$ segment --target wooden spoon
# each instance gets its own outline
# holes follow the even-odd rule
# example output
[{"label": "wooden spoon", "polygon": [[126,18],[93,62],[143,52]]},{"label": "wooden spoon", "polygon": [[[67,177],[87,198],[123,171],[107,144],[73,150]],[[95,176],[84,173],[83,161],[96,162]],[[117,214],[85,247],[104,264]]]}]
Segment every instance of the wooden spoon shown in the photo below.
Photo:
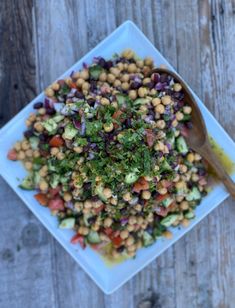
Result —
[{"label": "wooden spoon", "polygon": [[186,136],[186,141],[190,148],[200,154],[203,158],[207,160],[216,173],[218,177],[223,183],[233,198],[235,198],[235,185],[230,177],[221,164],[217,157],[213,151],[210,143],[208,137],[208,135],[205,123],[200,110],[191,92],[185,83],[177,74],[167,69],[163,68],[156,68],[152,70],[152,73],[166,74],[172,76],[176,82],[180,83],[183,89],[185,100],[190,107],[191,105],[192,111],[192,118],[191,120],[193,124],[192,129],[189,129],[189,133],[187,137]]}]

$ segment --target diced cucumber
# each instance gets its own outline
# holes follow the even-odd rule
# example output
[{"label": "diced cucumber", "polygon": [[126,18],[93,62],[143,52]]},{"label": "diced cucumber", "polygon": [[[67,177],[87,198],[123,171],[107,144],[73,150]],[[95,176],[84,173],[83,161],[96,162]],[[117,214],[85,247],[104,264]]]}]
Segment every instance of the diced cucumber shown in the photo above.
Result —
[{"label": "diced cucumber", "polygon": [[55,123],[57,123],[61,122],[64,118],[64,116],[59,114],[55,116],[54,115],[53,119]]},{"label": "diced cucumber", "polygon": [[88,219],[92,217],[92,214],[90,213],[85,214],[83,215],[83,219],[85,226],[88,226],[86,227],[90,226],[90,222],[89,224]]},{"label": "diced cucumber", "polygon": [[190,191],[186,197],[187,202],[188,201],[199,200],[201,199],[201,194],[197,187],[195,186],[194,186],[191,191]]},{"label": "diced cucumber", "polygon": [[91,66],[89,69],[90,77],[93,79],[98,80],[100,75],[104,70],[103,69],[100,65],[93,65],[95,66]]},{"label": "diced cucumber", "polygon": [[125,181],[127,184],[131,184],[137,181],[139,176],[134,172],[132,172],[128,174],[125,176]]},{"label": "diced cucumber", "polygon": [[167,133],[166,139],[167,137],[167,141],[172,147],[173,149],[175,145],[175,138],[174,133],[172,130],[168,135]]},{"label": "diced cucumber", "polygon": [[195,213],[192,211],[188,211],[185,215],[184,213],[184,217],[188,219],[193,219],[195,217]]},{"label": "diced cucumber", "polygon": [[179,215],[177,214],[173,214],[169,215],[166,217],[160,222],[163,226],[168,227],[170,226],[178,219]]},{"label": "diced cucumber", "polygon": [[41,175],[40,177],[39,172],[35,171],[33,175],[33,179],[35,187],[36,186],[38,186],[41,179]]},{"label": "diced cucumber", "polygon": [[188,152],[188,147],[185,140],[183,136],[181,136],[177,138],[176,141],[176,145],[177,149],[180,153],[185,154]]},{"label": "diced cucumber", "polygon": [[34,187],[33,174],[31,173],[27,175],[23,180],[19,186],[21,189],[28,190],[32,190],[36,187]]},{"label": "diced cucumber", "polygon": [[154,238],[146,231],[144,231],[143,236],[143,243],[145,247],[149,246],[154,242]]},{"label": "diced cucumber", "polygon": [[56,131],[57,127],[57,123],[51,118],[48,119],[43,122],[42,123],[43,127],[50,133],[54,133],[52,132]]},{"label": "diced cucumber", "polygon": [[78,134],[78,131],[71,123],[69,124],[65,127],[65,130],[63,134],[63,138],[71,140]]},{"label": "diced cucumber", "polygon": [[53,173],[50,178],[50,182],[49,182],[51,187],[54,188],[56,188],[58,185],[60,181],[60,177],[59,174]]},{"label": "diced cucumber", "polygon": [[171,168],[170,164],[166,161],[168,160],[164,159],[160,166],[160,170],[161,172],[165,171],[169,171],[173,169]]},{"label": "diced cucumber", "polygon": [[91,244],[97,244],[101,242],[101,240],[99,234],[95,231],[90,231],[87,237],[88,242]]},{"label": "diced cucumber", "polygon": [[29,138],[29,141],[32,149],[34,150],[38,149],[39,142],[39,138],[35,136],[33,136]]},{"label": "diced cucumber", "polygon": [[161,203],[163,206],[167,208],[173,201],[173,199],[171,198],[168,198],[164,199]]},{"label": "diced cucumber", "polygon": [[127,96],[122,94],[118,94],[120,93],[116,94],[116,98],[119,106],[121,106],[126,103]]},{"label": "diced cucumber", "polygon": [[134,101],[134,106],[143,105],[147,103],[148,103],[149,100],[145,98],[139,98]]},{"label": "diced cucumber", "polygon": [[97,185],[99,186],[96,186],[95,190],[95,194],[97,194],[102,201],[107,202],[107,198],[105,197],[103,193],[103,189],[104,189],[102,185]]},{"label": "diced cucumber", "polygon": [[59,225],[59,228],[64,229],[70,229],[74,228],[75,224],[75,218],[73,217],[69,217],[71,218],[66,218],[61,221]]}]

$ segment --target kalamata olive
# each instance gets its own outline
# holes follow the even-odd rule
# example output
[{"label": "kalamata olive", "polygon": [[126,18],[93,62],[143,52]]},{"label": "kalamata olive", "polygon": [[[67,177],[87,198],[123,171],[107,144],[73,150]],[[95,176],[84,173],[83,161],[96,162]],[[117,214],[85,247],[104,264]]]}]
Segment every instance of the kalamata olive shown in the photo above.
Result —
[{"label": "kalamata olive", "polygon": [[125,250],[125,246],[123,245],[119,247],[118,246],[117,250],[120,254],[121,253]]},{"label": "kalamata olive", "polygon": [[27,138],[28,138],[32,137],[34,133],[33,130],[28,130],[24,132],[24,136]]},{"label": "kalamata olive", "polygon": [[50,108],[46,109],[46,114],[50,115],[54,115],[56,112],[57,111],[53,108]]},{"label": "kalamata olive", "polygon": [[38,102],[34,104],[33,107],[35,109],[39,109],[43,107],[43,103],[42,102]]},{"label": "kalamata olive", "polygon": [[161,74],[160,77],[160,82],[163,83],[168,81],[168,75],[166,74]]},{"label": "kalamata olive", "polygon": [[80,99],[84,99],[85,95],[84,97],[84,94],[78,91],[75,92],[75,97],[79,98]]},{"label": "kalamata olive", "polygon": [[99,65],[104,68],[106,67],[106,63],[105,59],[101,57],[98,62]]}]

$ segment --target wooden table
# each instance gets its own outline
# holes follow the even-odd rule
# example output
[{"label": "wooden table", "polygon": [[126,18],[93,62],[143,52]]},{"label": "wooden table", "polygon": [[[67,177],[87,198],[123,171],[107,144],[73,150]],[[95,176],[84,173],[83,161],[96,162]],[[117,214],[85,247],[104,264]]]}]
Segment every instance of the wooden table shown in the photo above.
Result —
[{"label": "wooden table", "polygon": [[[130,19],[134,21],[187,81],[231,136],[235,139],[235,0],[144,0],[135,1],[129,0],[73,0],[1,0],[0,8],[0,126],[6,122],[51,82],[125,20]],[[189,308],[196,307],[235,307],[235,205],[231,198],[222,204],[186,236],[178,242],[111,296],[105,296],[84,272],[52,237],[13,192],[4,181],[0,178],[0,206],[1,212],[0,235],[0,308],[33,308],[112,307],[128,308],[135,307],[170,307]]]}]

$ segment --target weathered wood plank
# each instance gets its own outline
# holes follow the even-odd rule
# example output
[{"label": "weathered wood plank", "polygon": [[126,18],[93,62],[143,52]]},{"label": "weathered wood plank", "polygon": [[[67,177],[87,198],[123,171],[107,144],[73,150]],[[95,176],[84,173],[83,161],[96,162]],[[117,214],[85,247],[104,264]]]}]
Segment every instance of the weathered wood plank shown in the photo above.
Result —
[{"label": "weathered wood plank", "polygon": [[12,0],[8,1],[0,1],[0,39],[1,43],[0,54],[0,91],[1,95],[0,100],[0,127],[15,114],[35,96],[35,67],[33,53],[34,53],[32,43],[33,36],[32,29],[32,0],[15,1]]}]

